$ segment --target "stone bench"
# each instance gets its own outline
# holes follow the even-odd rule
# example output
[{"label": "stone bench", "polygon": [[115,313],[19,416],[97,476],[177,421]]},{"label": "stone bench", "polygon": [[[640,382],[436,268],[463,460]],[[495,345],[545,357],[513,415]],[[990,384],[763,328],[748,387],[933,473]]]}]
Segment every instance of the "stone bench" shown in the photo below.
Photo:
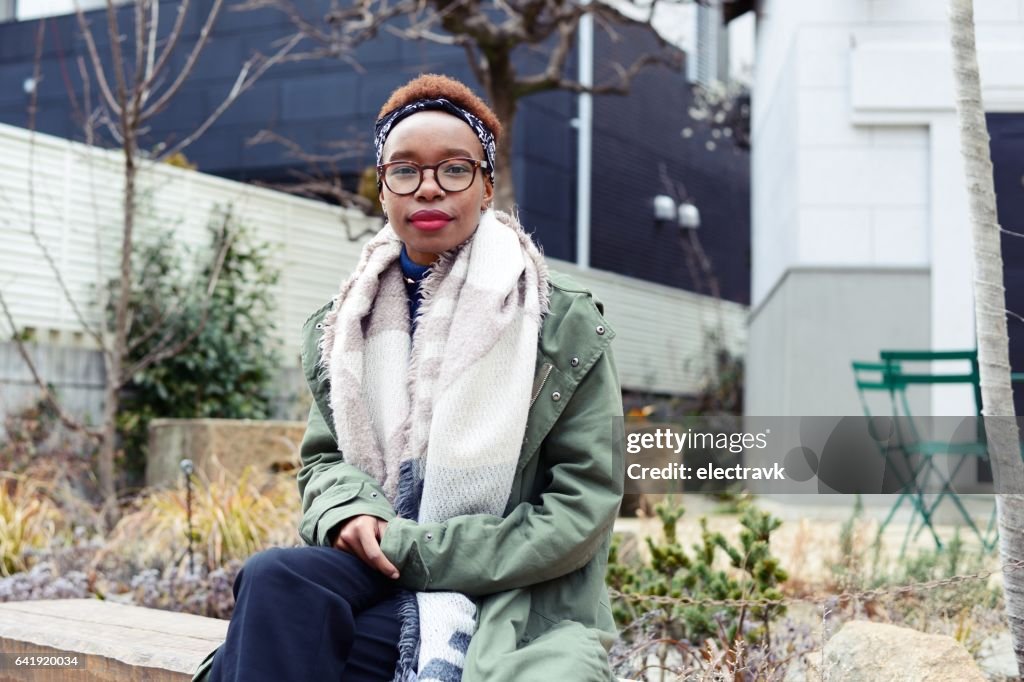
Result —
[{"label": "stone bench", "polygon": [[5,666],[0,668],[0,682],[31,680],[35,682],[68,681],[187,682],[198,665],[225,638],[228,622],[222,620],[91,599],[73,599],[0,603],[0,652],[7,654],[79,655],[86,662],[83,669],[49,669],[17,670],[11,667],[9,656]]}]

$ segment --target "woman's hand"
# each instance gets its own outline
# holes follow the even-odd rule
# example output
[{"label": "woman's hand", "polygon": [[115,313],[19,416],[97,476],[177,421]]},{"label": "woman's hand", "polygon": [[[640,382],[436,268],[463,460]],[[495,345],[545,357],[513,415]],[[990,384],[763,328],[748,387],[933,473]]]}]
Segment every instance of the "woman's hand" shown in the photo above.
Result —
[{"label": "woman's hand", "polygon": [[360,515],[351,518],[342,524],[333,545],[336,548],[354,554],[365,563],[393,579],[397,579],[399,575],[397,568],[388,560],[380,548],[380,540],[387,527],[388,523],[382,519],[369,515]]}]

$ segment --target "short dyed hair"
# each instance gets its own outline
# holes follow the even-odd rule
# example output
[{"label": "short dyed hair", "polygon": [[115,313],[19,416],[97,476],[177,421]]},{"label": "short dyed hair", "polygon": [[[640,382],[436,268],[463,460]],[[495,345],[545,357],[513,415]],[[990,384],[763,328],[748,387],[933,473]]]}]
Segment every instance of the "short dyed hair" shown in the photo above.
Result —
[{"label": "short dyed hair", "polygon": [[421,99],[445,98],[479,118],[493,134],[496,142],[500,141],[502,127],[498,118],[487,104],[481,99],[467,86],[458,80],[439,74],[422,74],[395,90],[382,107],[378,115],[378,120],[394,110]]}]

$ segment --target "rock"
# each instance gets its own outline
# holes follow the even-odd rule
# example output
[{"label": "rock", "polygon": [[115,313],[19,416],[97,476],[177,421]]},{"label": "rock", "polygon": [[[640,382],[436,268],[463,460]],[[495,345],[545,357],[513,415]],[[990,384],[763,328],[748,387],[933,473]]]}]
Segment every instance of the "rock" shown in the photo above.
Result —
[{"label": "rock", "polygon": [[983,641],[978,652],[978,661],[981,669],[990,680],[1014,680],[1019,679],[1019,674],[1011,636],[1009,631],[990,637]]},{"label": "rock", "polygon": [[[863,621],[849,621],[824,646],[824,679],[848,682],[877,682],[881,680],[899,680],[903,682],[985,682],[985,677],[964,646],[949,636],[922,633],[911,629],[886,624]],[[820,679],[807,675],[806,680]]]},{"label": "rock", "polygon": [[819,667],[821,660],[821,650],[816,650],[800,656],[788,666],[783,682],[822,682],[822,678],[819,671]]}]

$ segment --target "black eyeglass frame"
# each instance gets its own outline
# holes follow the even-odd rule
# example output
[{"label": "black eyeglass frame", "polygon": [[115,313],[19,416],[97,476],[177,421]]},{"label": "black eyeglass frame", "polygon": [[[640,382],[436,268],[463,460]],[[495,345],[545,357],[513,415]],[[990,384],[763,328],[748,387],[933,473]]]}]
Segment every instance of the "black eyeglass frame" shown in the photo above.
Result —
[{"label": "black eyeglass frame", "polygon": [[[398,160],[377,165],[378,178],[388,190],[397,196],[407,196],[413,194],[419,190],[424,179],[424,171],[429,169],[434,171],[434,181],[445,192],[457,193],[468,190],[474,184],[478,169],[488,169],[488,164],[486,160],[478,160],[467,157],[452,157],[431,165],[420,164],[415,162]],[[469,184],[461,189],[453,190],[445,187],[438,174],[438,167],[452,161],[465,161],[473,166],[473,174]],[[392,189],[387,181],[386,171],[390,166],[403,165],[416,167],[419,173],[419,180],[415,188],[407,192],[398,192]]]}]

